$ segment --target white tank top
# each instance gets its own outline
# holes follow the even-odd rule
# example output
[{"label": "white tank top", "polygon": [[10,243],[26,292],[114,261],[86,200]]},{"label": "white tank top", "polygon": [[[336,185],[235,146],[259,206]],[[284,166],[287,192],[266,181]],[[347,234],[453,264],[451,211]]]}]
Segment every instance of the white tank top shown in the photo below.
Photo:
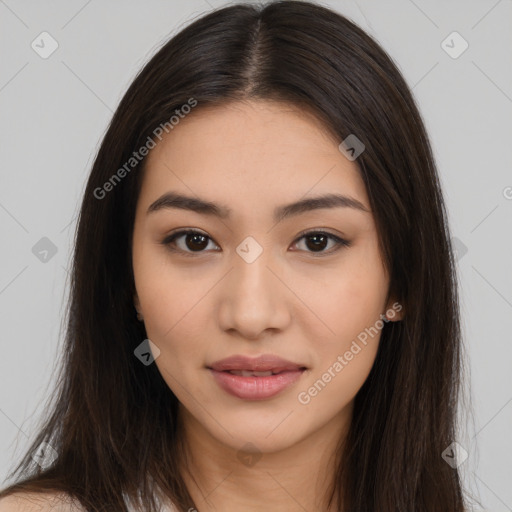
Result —
[{"label": "white tank top", "polygon": [[[178,512],[176,507],[172,505],[162,505],[157,495],[156,501],[160,508],[160,512]],[[128,500],[128,499],[125,493],[123,493],[124,500],[126,504],[129,511],[130,512],[139,512],[135,507],[132,501]]]}]

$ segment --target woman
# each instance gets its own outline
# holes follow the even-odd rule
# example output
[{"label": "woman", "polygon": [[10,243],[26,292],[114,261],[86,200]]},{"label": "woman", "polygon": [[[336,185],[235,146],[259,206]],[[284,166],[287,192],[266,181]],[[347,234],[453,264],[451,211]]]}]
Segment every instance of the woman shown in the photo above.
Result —
[{"label": "woman", "polygon": [[259,510],[462,512],[465,508],[457,464],[448,464],[442,453],[453,448],[457,433],[456,414],[461,378],[461,342],[455,270],[444,202],[432,153],[421,117],[406,83],[392,60],[374,40],[342,15],[309,2],[284,1],[261,6],[235,5],[211,12],[191,24],[166,43],[136,77],[121,102],[100,147],[86,186],[77,230],[64,367],[52,412],[17,471],[18,481],[0,494],[0,511],[23,510],[28,498],[54,510],[150,510],[208,511]]}]

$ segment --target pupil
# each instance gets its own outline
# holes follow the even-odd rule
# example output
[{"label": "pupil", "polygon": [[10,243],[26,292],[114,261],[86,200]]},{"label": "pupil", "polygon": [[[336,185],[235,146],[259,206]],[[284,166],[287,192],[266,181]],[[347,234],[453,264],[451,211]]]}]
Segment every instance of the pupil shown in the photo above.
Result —
[{"label": "pupil", "polygon": [[[189,234],[187,237],[187,241],[191,239],[193,240],[202,239],[203,243],[199,242],[199,250],[204,249],[207,245],[206,239],[207,237],[203,235],[199,234]],[[197,249],[198,249],[197,244],[194,248],[194,246],[190,247],[188,243],[187,244],[188,248],[192,250]],[[193,244],[195,243],[194,241]]]},{"label": "pupil", "polygon": [[308,241],[315,240],[314,244],[311,247],[308,242],[308,248],[318,249],[318,248],[322,249],[325,248],[325,243],[323,243],[318,244],[318,239],[323,239],[324,242],[328,238],[324,235],[319,234],[321,235],[310,235],[307,239]]}]

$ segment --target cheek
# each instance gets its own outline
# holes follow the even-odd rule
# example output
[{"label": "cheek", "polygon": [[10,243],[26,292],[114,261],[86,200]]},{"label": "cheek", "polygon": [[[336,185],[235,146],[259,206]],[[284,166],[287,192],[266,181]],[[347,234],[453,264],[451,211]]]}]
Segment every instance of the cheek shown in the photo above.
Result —
[{"label": "cheek", "polygon": [[158,366],[163,365],[174,373],[185,365],[195,361],[205,340],[204,319],[208,318],[208,314],[204,309],[207,303],[206,296],[213,283],[207,278],[194,280],[186,277],[184,273],[160,263],[155,265],[148,264],[144,273],[137,288],[138,294],[144,310],[144,321],[148,338],[157,345],[161,352],[156,362]]},{"label": "cheek", "polygon": [[351,359],[346,359],[347,352],[338,351],[328,362],[312,374],[310,378],[299,391],[297,399],[300,404],[307,407],[311,416],[326,420],[336,414],[353,401],[369,375],[374,362],[378,346],[378,340],[376,339],[365,347],[360,343],[357,349],[354,344],[349,352]]},{"label": "cheek", "polygon": [[383,324],[380,316],[385,313],[385,301],[388,285],[385,270],[381,265],[376,252],[372,253],[369,247],[352,254],[341,267],[333,270],[329,282],[308,296],[308,304],[323,322],[315,321],[314,331],[310,333],[317,359],[317,370],[321,373],[334,364],[338,356],[347,353],[347,358],[352,358],[348,366],[342,371],[346,374],[369,371],[376,354]]},{"label": "cheek", "polygon": [[315,301],[315,307],[331,330],[338,335],[342,333],[354,336],[361,330],[374,324],[384,312],[385,302],[387,291],[387,281],[383,270],[381,271],[376,261],[368,265],[363,265],[358,261],[353,264],[344,266],[334,272],[330,280],[321,291],[311,298]]},{"label": "cheek", "polygon": [[194,306],[198,300],[194,295],[187,295],[177,291],[176,286],[165,288],[161,286],[163,282],[159,281],[158,285],[153,288],[153,292],[149,292],[144,311],[144,319],[148,336],[153,341],[159,346],[165,347],[165,351],[175,351],[176,355],[185,350],[192,351],[196,345],[196,340],[199,341],[201,334],[201,324],[194,316],[197,312]]},{"label": "cheek", "polygon": [[[350,403],[365,382],[375,361],[384,324],[380,316],[384,312],[382,308],[386,292],[385,283],[380,275],[368,272],[334,280],[323,297],[322,310],[324,323],[330,327],[329,335],[314,336],[311,347],[314,353],[315,363],[312,373],[306,384],[301,389],[302,394],[298,398],[301,404],[310,403],[310,412],[315,415],[326,417]],[[325,404],[331,404],[326,409]]]},{"label": "cheek", "polygon": [[204,391],[196,380],[196,369],[202,369],[204,362],[200,357],[204,352],[204,321],[198,321],[197,315],[201,314],[199,298],[176,293],[175,287],[163,287],[161,279],[155,289],[157,300],[148,299],[149,311],[145,316],[145,321],[147,336],[160,350],[159,356],[155,359],[155,363],[162,377],[169,387],[182,403],[188,403],[191,395],[198,397],[203,395]]}]

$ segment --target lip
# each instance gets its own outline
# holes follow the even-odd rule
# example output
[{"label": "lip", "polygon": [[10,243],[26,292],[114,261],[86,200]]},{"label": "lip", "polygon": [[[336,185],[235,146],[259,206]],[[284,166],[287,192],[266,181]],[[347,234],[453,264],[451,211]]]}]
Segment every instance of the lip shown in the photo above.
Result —
[{"label": "lip", "polygon": [[[251,358],[241,355],[237,355],[217,361],[208,368],[216,383],[226,392],[241,399],[252,400],[262,400],[273,397],[298,381],[306,369],[305,365],[294,363],[274,355],[264,354],[256,358]],[[272,371],[276,375],[266,376],[242,376],[229,373],[230,370],[260,371]]]},{"label": "lip", "polygon": [[208,367],[209,368],[218,371],[240,370],[253,371],[272,371],[276,373],[283,371],[295,371],[306,368],[305,365],[292,362],[275,355],[269,354],[263,354],[255,358],[252,358],[241,355],[235,355],[215,362]]}]

